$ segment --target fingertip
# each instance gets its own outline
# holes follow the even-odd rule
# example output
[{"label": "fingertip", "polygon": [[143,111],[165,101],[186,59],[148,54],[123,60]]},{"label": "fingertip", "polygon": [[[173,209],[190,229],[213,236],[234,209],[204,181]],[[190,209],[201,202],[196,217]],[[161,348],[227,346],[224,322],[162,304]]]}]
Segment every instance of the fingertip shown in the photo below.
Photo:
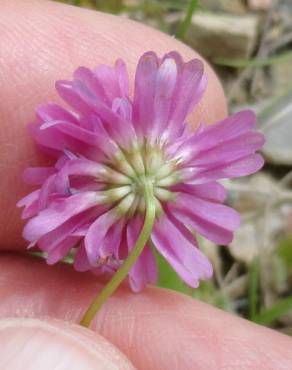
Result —
[{"label": "fingertip", "polygon": [[122,353],[98,334],[77,325],[56,320],[42,321],[37,319],[19,318],[0,319],[0,369],[18,370],[23,369],[36,370],[55,370],[76,370],[87,370],[104,369],[129,370],[134,368]]},{"label": "fingertip", "polygon": [[[184,369],[255,369],[259,370],[276,369],[290,369],[292,358],[292,341],[289,337],[239,318],[178,293],[156,288],[148,288],[141,294],[134,294],[124,285],[107,302],[98,314],[92,324],[92,329],[98,332],[128,356],[128,357],[138,369]],[[6,254],[1,256],[0,261],[1,276],[0,285],[0,313],[1,317],[14,316],[51,317],[78,322],[102,284],[92,274],[78,273],[68,265],[47,266],[39,259]],[[0,352],[2,347],[3,339],[0,343]]]}]

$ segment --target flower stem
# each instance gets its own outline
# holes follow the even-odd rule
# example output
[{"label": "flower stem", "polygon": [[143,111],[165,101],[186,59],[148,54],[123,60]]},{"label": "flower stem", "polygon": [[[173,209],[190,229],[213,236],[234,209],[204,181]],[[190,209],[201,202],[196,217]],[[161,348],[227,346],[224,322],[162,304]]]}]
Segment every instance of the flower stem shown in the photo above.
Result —
[{"label": "flower stem", "polygon": [[82,319],[80,325],[87,327],[89,327],[97,312],[105,302],[115,291],[121,283],[126,277],[129,271],[136,261],[142,252],[151,234],[151,233],[155,219],[155,200],[153,192],[153,187],[152,183],[145,181],[145,186],[144,190],[145,196],[146,210],[144,223],[140,234],[138,238],[134,247],[128,257],[117,271],[112,278],[108,283],[101,291],[91,304]]}]

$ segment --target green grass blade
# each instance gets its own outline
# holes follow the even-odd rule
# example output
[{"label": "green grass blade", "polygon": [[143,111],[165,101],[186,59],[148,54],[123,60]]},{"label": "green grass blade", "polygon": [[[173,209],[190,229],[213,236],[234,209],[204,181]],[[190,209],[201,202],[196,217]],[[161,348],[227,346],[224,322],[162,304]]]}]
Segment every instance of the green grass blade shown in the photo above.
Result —
[{"label": "green grass blade", "polygon": [[186,11],[185,17],[178,28],[178,29],[176,33],[176,37],[182,40],[183,40],[188,29],[191,23],[192,17],[198,7],[198,0],[190,0],[190,2]]},{"label": "green grass blade", "polygon": [[292,51],[288,51],[290,52],[285,52],[281,54],[267,58],[261,59],[253,59],[249,60],[241,59],[219,58],[216,58],[214,61],[215,64],[224,66],[228,67],[239,68],[247,68],[245,67],[254,68],[259,68],[283,62],[291,61],[292,59]]},{"label": "green grass blade", "polygon": [[278,301],[278,302],[271,307],[263,310],[257,315],[254,317],[254,321],[259,324],[264,325],[269,325],[273,323],[280,318],[285,314],[292,310],[292,297],[288,297]]},{"label": "green grass blade", "polygon": [[248,316],[250,320],[254,321],[255,318],[257,313],[258,303],[258,299],[259,277],[259,262],[257,258],[255,258],[252,263],[250,267],[248,278],[248,301],[249,305],[248,307],[249,309]]}]

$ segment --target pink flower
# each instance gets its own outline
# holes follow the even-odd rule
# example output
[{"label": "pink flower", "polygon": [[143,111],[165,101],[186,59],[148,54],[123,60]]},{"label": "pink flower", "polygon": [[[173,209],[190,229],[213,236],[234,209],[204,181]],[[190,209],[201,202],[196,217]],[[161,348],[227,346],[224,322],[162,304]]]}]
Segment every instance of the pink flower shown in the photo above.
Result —
[{"label": "pink flower", "polygon": [[130,99],[126,66],[123,61],[118,60],[113,68],[102,64],[94,71],[82,66],[76,70],[72,81],[58,81],[55,86],[59,94],[68,105],[72,107],[72,112],[52,102],[37,108],[37,121],[30,125],[30,130],[37,143],[50,154],[56,157],[56,166],[45,168],[28,168],[24,175],[26,181],[39,187],[17,204],[24,207],[23,218],[30,218],[24,229],[23,236],[33,246],[37,244],[41,250],[47,252],[47,262],[52,265],[64,258],[70,251],[74,251],[74,267],[80,271],[111,272],[117,269],[133,247],[140,233],[145,215],[143,190],[146,180],[152,184],[156,200],[156,218],[150,239],[136,263],[129,272],[129,280],[133,291],[140,291],[147,282],[155,283],[157,276],[157,270],[150,244],[166,259],[186,283],[197,288],[200,279],[209,279],[212,273],[211,264],[200,250],[195,237],[196,232],[218,244],[226,245],[232,241],[234,231],[239,225],[239,216],[236,211],[222,204],[226,194],[225,189],[217,180],[248,175],[260,169],[264,163],[262,157],[255,153],[264,143],[263,135],[255,131],[255,116],[250,110],[243,111],[211,126],[206,127],[202,124],[194,133],[189,130],[186,119],[203,94],[207,81],[202,62],[197,59],[184,63],[178,53],[172,52],[159,59],[155,53],[147,52],[140,59],[136,70],[134,98]]}]

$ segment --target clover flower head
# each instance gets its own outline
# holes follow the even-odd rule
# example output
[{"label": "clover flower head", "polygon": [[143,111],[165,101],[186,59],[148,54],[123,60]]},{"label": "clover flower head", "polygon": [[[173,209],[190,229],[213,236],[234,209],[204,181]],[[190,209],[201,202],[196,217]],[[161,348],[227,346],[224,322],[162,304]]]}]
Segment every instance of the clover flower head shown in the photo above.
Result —
[{"label": "clover flower head", "polygon": [[141,231],[147,206],[145,199],[145,187],[151,188],[154,195],[155,219],[150,237],[137,261],[129,272],[130,285],[135,292],[141,290],[147,282],[155,283],[157,276],[157,270],[152,248],[156,248],[186,283],[197,288],[199,280],[211,278],[212,266],[204,254],[200,251],[196,238],[197,233],[220,245],[229,244],[240,221],[237,212],[223,204],[227,192],[217,180],[248,175],[260,169],[264,163],[262,157],[255,153],[264,143],[263,135],[255,131],[255,115],[248,110],[237,113],[207,128],[203,123],[193,132],[186,122],[187,117],[202,97],[207,83],[202,62],[198,58],[185,63],[177,52],[171,52],[160,58],[153,52],[146,52],[139,60],[136,72],[133,99],[129,94],[129,85],[126,67],[122,60],[118,60],[113,67],[102,65],[93,70],[80,66],[75,72],[72,81],[57,81],[56,88],[63,100],[70,106],[70,110],[54,103],[43,105],[37,109],[37,120],[28,127],[39,146],[56,159],[54,167],[28,168],[24,174],[25,181],[39,187],[19,202],[18,206],[24,206],[23,218],[29,219],[22,234],[29,243],[47,253],[47,263],[53,264],[61,260],[69,253],[74,251],[74,268],[80,271],[92,270],[96,273],[115,272],[130,253]]}]

